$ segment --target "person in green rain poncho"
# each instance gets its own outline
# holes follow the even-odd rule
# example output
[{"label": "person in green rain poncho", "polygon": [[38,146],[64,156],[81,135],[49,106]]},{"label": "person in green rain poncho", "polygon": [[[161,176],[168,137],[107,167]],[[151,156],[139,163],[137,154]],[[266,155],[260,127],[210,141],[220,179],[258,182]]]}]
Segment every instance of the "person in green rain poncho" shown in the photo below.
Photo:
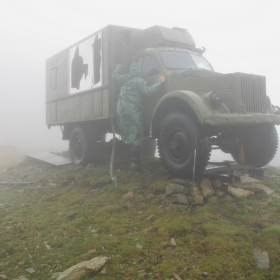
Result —
[{"label": "person in green rain poncho", "polygon": [[125,142],[131,144],[131,170],[143,171],[140,158],[141,153],[141,149],[143,146],[143,113],[142,96],[150,96],[160,90],[162,84],[165,80],[164,76],[160,77],[158,82],[149,87],[144,79],[145,75],[141,70],[141,65],[138,63],[133,63],[130,68],[130,73],[125,75],[121,75],[122,65],[117,65],[113,73],[113,79],[122,85],[121,91],[117,105],[117,119],[122,139]]}]

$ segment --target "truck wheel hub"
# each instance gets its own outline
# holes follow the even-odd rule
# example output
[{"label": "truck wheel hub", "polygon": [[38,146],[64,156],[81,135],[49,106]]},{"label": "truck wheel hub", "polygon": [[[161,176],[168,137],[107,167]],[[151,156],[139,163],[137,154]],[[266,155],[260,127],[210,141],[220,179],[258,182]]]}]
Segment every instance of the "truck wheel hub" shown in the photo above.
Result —
[{"label": "truck wheel hub", "polygon": [[169,150],[171,155],[176,159],[183,159],[184,157],[188,156],[189,152],[188,146],[189,140],[183,132],[179,131],[173,131],[173,133],[171,133],[171,138],[169,142]]}]

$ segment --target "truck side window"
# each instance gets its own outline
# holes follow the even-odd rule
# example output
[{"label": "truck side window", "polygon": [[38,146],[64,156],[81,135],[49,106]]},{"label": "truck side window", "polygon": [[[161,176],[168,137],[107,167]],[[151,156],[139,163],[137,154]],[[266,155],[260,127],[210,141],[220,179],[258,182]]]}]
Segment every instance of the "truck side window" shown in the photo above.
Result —
[{"label": "truck side window", "polygon": [[156,61],[154,58],[155,57],[151,57],[150,72],[149,74],[150,76],[157,75],[161,72],[160,71]]},{"label": "truck side window", "polygon": [[160,72],[159,68],[155,59],[150,55],[144,55],[146,56],[141,56],[136,59],[135,61],[136,63],[140,63],[142,65],[142,69],[143,73],[147,75],[148,76],[158,75]]},{"label": "truck side window", "polygon": [[142,69],[143,73],[147,75],[148,76],[149,76],[150,70],[150,66],[151,56],[144,56],[143,62],[142,65]]}]

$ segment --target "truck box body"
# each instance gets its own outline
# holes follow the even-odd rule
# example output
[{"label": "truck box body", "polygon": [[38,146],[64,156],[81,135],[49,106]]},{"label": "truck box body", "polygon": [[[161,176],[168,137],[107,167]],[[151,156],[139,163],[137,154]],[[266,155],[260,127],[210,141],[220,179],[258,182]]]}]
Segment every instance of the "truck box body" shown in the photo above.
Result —
[{"label": "truck box body", "polygon": [[[101,119],[108,119],[110,114],[114,112],[115,97],[113,93],[114,90],[111,77],[113,69],[117,63],[123,64],[127,71],[129,60],[139,46],[143,31],[137,29],[114,26],[108,26],[47,60],[46,71],[46,103],[47,125],[60,125],[70,123],[96,120]],[[130,44],[125,43],[126,37],[128,33],[132,39]]]},{"label": "truck box body", "polygon": [[108,119],[110,115],[114,113],[116,102],[118,98],[119,91],[113,83],[111,78],[115,65],[119,63],[124,66],[124,72],[127,73],[133,56],[140,49],[167,43],[171,45],[196,46],[191,36],[188,32],[184,33],[164,27],[156,26],[144,30],[110,25],[82,40],[47,60],[46,67],[46,121],[48,126],[57,125],[63,125],[69,123]]}]

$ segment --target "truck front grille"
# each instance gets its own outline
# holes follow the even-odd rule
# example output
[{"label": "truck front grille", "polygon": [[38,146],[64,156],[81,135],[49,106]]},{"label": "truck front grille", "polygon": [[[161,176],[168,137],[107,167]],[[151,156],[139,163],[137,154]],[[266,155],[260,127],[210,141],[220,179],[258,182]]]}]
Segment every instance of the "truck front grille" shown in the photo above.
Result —
[{"label": "truck front grille", "polygon": [[266,113],[266,84],[265,77],[261,76],[253,75],[243,75],[242,74],[241,81],[242,103],[244,104],[247,112],[250,113]]}]

